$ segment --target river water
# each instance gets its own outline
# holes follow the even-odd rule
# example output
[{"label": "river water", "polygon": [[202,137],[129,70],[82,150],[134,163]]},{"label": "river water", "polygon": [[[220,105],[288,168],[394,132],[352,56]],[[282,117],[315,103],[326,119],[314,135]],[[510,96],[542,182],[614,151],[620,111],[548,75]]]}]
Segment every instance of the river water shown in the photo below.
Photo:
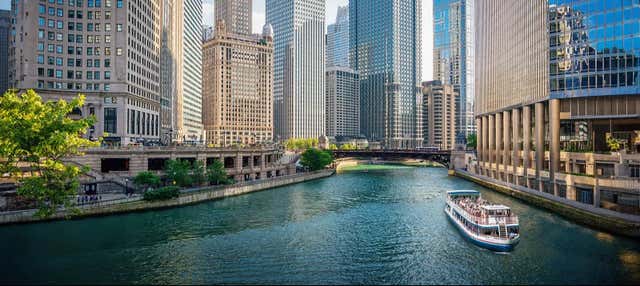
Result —
[{"label": "river water", "polygon": [[[246,195],[174,209],[78,220],[0,227],[0,283],[136,283],[140,284],[157,283],[314,283],[437,284],[570,283],[640,283],[640,242],[629,238],[614,236],[577,225],[553,214],[455,177],[448,177],[445,168],[385,168],[374,170],[342,173],[328,178]],[[465,240],[443,214],[444,191],[453,189],[477,189],[490,201],[509,205],[520,216],[522,240],[513,253],[500,254],[479,248]]]}]

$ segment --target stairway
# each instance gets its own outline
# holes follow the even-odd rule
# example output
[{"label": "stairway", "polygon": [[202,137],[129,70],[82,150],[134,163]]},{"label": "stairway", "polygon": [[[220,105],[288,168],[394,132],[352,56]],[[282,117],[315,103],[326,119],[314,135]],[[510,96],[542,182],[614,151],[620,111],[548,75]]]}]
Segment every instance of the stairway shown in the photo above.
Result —
[{"label": "stairway", "polygon": [[505,224],[503,223],[501,223],[498,225],[499,229],[499,237],[502,238],[507,239],[508,237],[507,229]]}]

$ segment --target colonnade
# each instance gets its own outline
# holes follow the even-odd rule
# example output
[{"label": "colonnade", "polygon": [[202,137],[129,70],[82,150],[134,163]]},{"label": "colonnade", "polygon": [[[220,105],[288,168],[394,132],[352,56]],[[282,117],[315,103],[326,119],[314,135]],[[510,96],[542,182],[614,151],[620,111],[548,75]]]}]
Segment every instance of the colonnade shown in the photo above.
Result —
[{"label": "colonnade", "polygon": [[[544,190],[544,181],[555,182],[555,173],[559,171],[560,163],[560,103],[558,99],[552,99],[547,101],[515,107],[497,112],[482,114],[476,117],[476,125],[478,132],[477,146],[479,173],[488,177],[542,191]],[[549,142],[549,167],[545,169],[545,142]],[[553,194],[558,195],[557,184],[553,183]],[[530,182],[530,178],[535,178],[535,183]],[[534,113],[532,118],[532,108]],[[532,174],[529,169],[533,169]]]}]

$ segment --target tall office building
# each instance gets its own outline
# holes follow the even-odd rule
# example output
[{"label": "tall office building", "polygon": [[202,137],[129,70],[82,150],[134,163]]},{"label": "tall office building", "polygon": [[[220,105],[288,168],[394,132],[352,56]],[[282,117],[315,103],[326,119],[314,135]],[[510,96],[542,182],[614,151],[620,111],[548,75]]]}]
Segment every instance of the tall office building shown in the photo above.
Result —
[{"label": "tall office building", "polygon": [[465,138],[470,134],[475,133],[475,127],[473,114],[474,98],[474,72],[474,4],[475,0],[435,0],[433,8],[434,39],[433,62],[434,79],[446,84],[451,85],[460,93],[456,100],[457,134],[461,134]]},{"label": "tall office building", "polygon": [[252,0],[215,0],[215,21],[224,20],[228,33],[243,35],[250,35],[252,31]]},{"label": "tall office building", "polygon": [[359,83],[358,74],[347,67],[333,67],[327,69],[326,74],[326,135],[334,137],[338,136],[345,137],[356,137],[360,135],[360,116]]},{"label": "tall office building", "polygon": [[325,64],[324,60],[325,46],[324,40],[325,0],[266,0],[266,21],[273,27],[274,35],[274,124],[276,136],[281,140],[294,137],[309,138],[316,138],[325,133]]},{"label": "tall office building", "polygon": [[342,7],[338,7],[336,19],[336,22],[327,26],[326,45],[326,62],[325,66],[328,68],[333,67],[349,67],[349,9],[347,5]]},{"label": "tall office building", "polygon": [[0,88],[0,94],[4,93],[8,89],[9,85],[9,49],[11,25],[11,11],[7,10],[0,10],[0,68]]},{"label": "tall office building", "polygon": [[228,146],[236,144],[258,144],[272,141],[273,135],[273,32],[271,26],[265,25],[262,36],[237,34],[226,31],[224,20],[218,20],[213,38],[203,43],[203,76],[204,80],[203,91],[203,119],[208,143],[218,146]]},{"label": "tall office building", "polygon": [[423,114],[424,146],[432,147],[436,147],[442,150],[453,150],[456,142],[456,99],[459,95],[457,90],[451,85],[445,85],[438,81],[422,82],[423,101],[422,110]]},{"label": "tall office building", "polygon": [[586,204],[622,212],[640,213],[640,196],[631,178],[640,177],[640,161],[636,158],[640,150],[640,26],[640,7],[633,1],[602,1],[578,2],[567,0],[538,1],[520,0],[507,5],[496,1],[480,1],[476,3],[477,44],[476,73],[476,122],[478,130],[478,164],[474,171],[480,175]]},{"label": "tall office building", "polygon": [[143,139],[155,141],[159,140],[161,17],[161,2],[148,0],[137,1],[113,0],[115,1],[11,1],[15,19],[15,34],[11,40],[11,65],[12,81],[10,85],[20,90],[34,89],[46,100],[70,99],[81,93],[86,95],[85,107],[74,111],[74,115],[81,116],[95,115],[97,123],[89,129],[87,137],[94,138],[105,135],[104,144],[125,144]]},{"label": "tall office building", "polygon": [[203,140],[202,109],[202,28],[201,24],[202,14],[202,0],[163,0],[162,15],[161,96],[161,123],[162,131],[161,138],[164,143],[175,142],[194,141],[199,142]]},{"label": "tall office building", "polygon": [[349,4],[350,44],[350,63],[353,69],[360,74],[361,132],[370,140],[381,141],[386,148],[412,148],[422,145],[422,124],[420,108],[422,96],[420,84],[421,70],[421,0],[403,0],[391,1],[383,0],[361,1],[351,0]]}]

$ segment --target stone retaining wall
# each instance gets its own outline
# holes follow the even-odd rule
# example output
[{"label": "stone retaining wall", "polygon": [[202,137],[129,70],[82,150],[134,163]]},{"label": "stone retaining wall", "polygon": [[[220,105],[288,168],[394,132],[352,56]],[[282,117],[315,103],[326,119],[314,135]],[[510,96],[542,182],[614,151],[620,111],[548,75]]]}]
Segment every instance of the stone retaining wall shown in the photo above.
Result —
[{"label": "stone retaining wall", "polygon": [[184,192],[177,198],[165,201],[149,202],[137,199],[133,199],[128,202],[96,207],[86,208],[82,209],[80,214],[73,215],[64,212],[60,212],[46,219],[42,219],[34,216],[35,210],[29,210],[0,213],[0,224],[6,224],[25,223],[49,220],[56,220],[68,218],[73,218],[108,215],[122,213],[155,209],[167,208],[191,204],[254,192],[317,179],[328,177],[334,174],[334,170],[323,170],[314,172],[294,175],[230,186],[225,188],[214,187],[210,188],[203,188],[196,191]]},{"label": "stone retaining wall", "polygon": [[591,205],[586,205],[583,207],[574,206],[560,201],[560,198],[547,198],[545,193],[533,194],[512,188],[503,184],[495,183],[460,170],[456,170],[455,175],[496,191],[506,194],[531,204],[554,212],[575,222],[612,233],[635,237],[640,237],[640,221],[633,219],[627,219],[626,216],[612,214],[610,215],[604,214],[612,211],[604,209],[597,209],[590,211]]}]

